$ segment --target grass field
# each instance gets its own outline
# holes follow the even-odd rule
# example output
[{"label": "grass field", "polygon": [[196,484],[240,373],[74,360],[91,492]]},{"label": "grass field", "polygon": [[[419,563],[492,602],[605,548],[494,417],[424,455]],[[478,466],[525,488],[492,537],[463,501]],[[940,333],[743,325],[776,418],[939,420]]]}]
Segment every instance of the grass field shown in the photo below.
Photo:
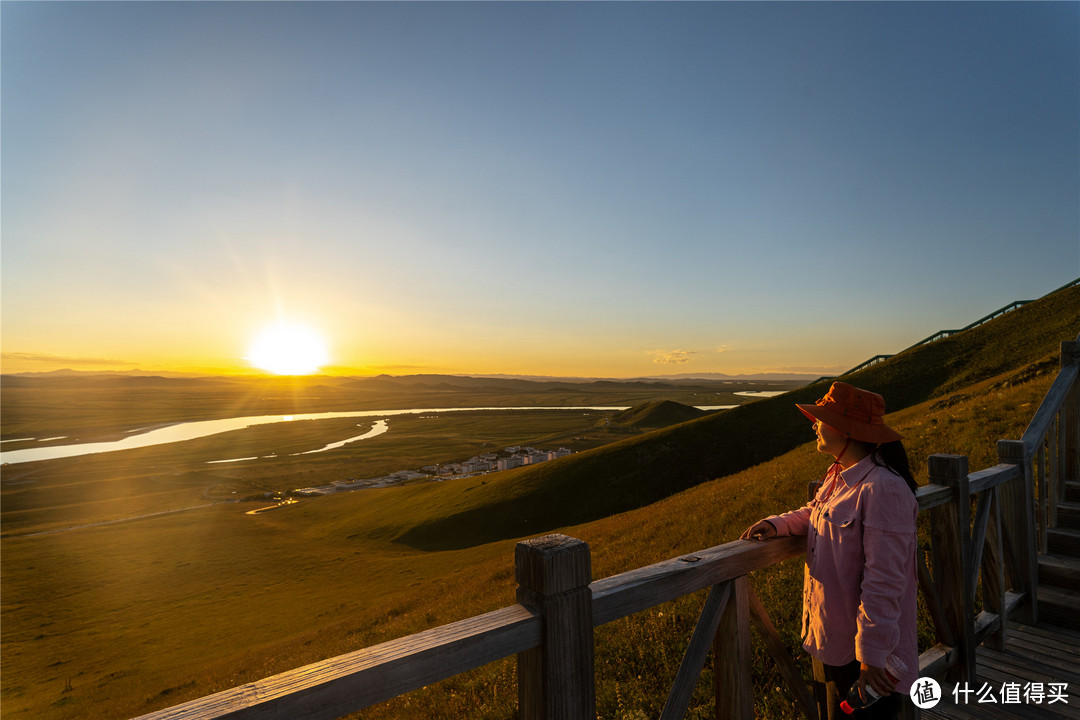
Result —
[{"label": "grass field", "polygon": [[[593,549],[594,577],[601,577],[734,539],[753,520],[803,503],[807,481],[819,477],[829,462],[813,451],[809,426],[790,404],[822,395],[823,385],[641,435],[598,436],[595,420],[566,411],[522,419],[522,428],[478,412],[468,430],[449,422],[423,452],[416,449],[436,426],[418,417],[343,458],[308,455],[294,467],[195,465],[208,446],[134,451],[110,471],[105,456],[56,461],[4,472],[2,511],[2,693],[5,718],[127,718],[314,661],[514,603],[513,546],[519,537],[557,530],[584,539]],[[994,444],[1001,437],[1018,438],[1053,378],[1057,343],[1080,332],[1080,288],[1052,301],[1026,307],[980,328],[866,370],[852,381],[884,392],[922,483],[927,455],[938,452],[967,454],[973,471],[996,463]],[[563,444],[583,435],[599,446],[569,458],[488,476],[326,496],[262,515],[245,515],[250,503],[222,503],[199,509],[42,535],[30,533],[198,504],[244,492],[316,484],[312,477],[376,475],[379,462],[396,467],[395,451],[419,464],[465,457],[488,444]],[[701,605],[701,597],[689,597],[597,630],[598,713],[603,719],[634,720],[658,714]],[[360,713],[362,718],[511,718],[516,701],[513,661],[496,663]],[[751,580],[790,649],[797,653],[800,560],[752,574]],[[759,718],[795,717],[772,665],[755,644],[754,670]],[[308,447],[335,439],[299,426],[295,438],[263,438],[259,433],[228,439],[229,448]],[[710,670],[706,669],[689,717],[708,718]],[[329,429],[334,437],[357,435],[356,421]],[[389,444],[399,429],[400,450]]]}]

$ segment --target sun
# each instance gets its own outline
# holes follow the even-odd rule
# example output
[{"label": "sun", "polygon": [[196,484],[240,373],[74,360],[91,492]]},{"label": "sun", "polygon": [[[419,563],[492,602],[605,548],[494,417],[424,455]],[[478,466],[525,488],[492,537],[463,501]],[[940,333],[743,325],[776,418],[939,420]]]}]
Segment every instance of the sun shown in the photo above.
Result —
[{"label": "sun", "polygon": [[246,358],[253,366],[278,375],[303,375],[313,373],[328,363],[329,357],[323,337],[313,328],[303,324],[284,321],[280,321],[265,328],[257,335],[249,348]]}]

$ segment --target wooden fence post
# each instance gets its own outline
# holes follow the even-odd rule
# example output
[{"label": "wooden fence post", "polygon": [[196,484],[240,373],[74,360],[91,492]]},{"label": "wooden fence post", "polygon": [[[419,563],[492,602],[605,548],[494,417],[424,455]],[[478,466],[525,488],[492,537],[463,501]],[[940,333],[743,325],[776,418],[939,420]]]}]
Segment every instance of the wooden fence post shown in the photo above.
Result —
[{"label": "wooden fence post", "polygon": [[[1001,497],[998,493],[999,486],[983,491],[990,494],[987,501],[992,503],[991,513],[988,518],[981,564],[982,590],[983,603],[986,610],[998,614],[999,627],[984,641],[987,646],[999,651],[1004,651],[1007,632],[1008,613],[1005,601],[1005,556],[1001,523]],[[977,552],[977,548],[972,549]]]},{"label": "wooden fence post", "polygon": [[1036,624],[1038,620],[1037,592],[1038,576],[1038,561],[1037,557],[1034,477],[1032,464],[1026,453],[1023,441],[999,440],[997,444],[1000,463],[1020,465],[1021,476],[998,487],[997,492],[1001,507],[1003,536],[1008,539],[1012,547],[1012,557],[1015,562],[1015,571],[1010,563],[1006,563],[1006,584],[1012,587],[1013,591],[1024,595],[1026,602],[1015,611],[1017,621],[1027,624]]},{"label": "wooden fence post", "polygon": [[931,530],[933,537],[933,575],[943,606],[946,622],[950,627],[957,645],[958,662],[946,671],[946,681],[975,683],[974,603],[973,560],[971,530],[971,513],[967,458],[963,456],[936,454],[928,458],[929,482],[953,488],[953,497],[950,502],[931,509]]},{"label": "wooden fence post", "polygon": [[714,641],[714,683],[716,695],[716,716],[718,720],[752,720],[754,716],[752,683],[750,673],[751,652],[750,641],[750,619],[748,578],[744,575],[732,580],[733,596],[724,609]]},{"label": "wooden fence post", "polygon": [[515,555],[518,603],[543,617],[542,645],[518,655],[519,717],[523,720],[595,720],[596,716],[591,578],[591,557],[588,545],[581,540],[557,534],[524,541],[516,546]]}]

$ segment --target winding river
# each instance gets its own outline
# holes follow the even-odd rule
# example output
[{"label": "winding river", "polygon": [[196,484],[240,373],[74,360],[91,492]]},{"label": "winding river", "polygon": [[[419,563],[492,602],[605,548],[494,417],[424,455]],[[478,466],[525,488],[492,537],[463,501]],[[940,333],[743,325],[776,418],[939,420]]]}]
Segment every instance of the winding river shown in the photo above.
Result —
[{"label": "winding river", "polygon": [[[32,447],[0,452],[0,464],[31,462],[40,460],[64,458],[145,447],[189,440],[259,425],[304,420],[317,420],[350,417],[389,417],[398,415],[422,413],[439,413],[460,411],[535,410],[622,410],[626,407],[481,407],[477,408],[439,408],[353,411],[252,416],[178,423],[153,429],[139,429],[131,431],[128,437],[115,441],[68,444],[43,447]],[[370,432],[342,443],[374,436],[386,431],[385,422],[378,432]],[[328,450],[329,446],[317,451]]]}]

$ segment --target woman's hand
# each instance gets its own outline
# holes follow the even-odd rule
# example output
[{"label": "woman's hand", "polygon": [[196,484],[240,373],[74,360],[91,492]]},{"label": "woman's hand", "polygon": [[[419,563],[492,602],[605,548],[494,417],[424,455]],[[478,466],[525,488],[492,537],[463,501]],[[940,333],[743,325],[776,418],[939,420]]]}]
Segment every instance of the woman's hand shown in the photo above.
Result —
[{"label": "woman's hand", "polygon": [[775,526],[767,520],[762,520],[747,529],[739,538],[746,540],[755,539],[760,540],[773,538],[777,536],[777,531]]},{"label": "woman's hand", "polygon": [[860,687],[866,687],[868,684],[879,696],[883,697],[896,690],[895,684],[890,678],[884,668],[876,667],[861,663],[859,682]]}]

